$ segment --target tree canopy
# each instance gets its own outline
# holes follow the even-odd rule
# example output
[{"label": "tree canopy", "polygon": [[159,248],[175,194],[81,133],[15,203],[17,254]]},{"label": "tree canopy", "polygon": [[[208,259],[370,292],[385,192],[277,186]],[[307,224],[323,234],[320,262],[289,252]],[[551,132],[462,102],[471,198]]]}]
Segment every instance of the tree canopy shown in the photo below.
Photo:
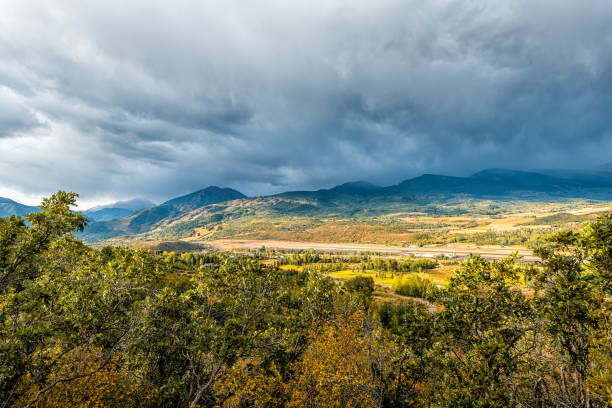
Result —
[{"label": "tree canopy", "polygon": [[[229,254],[175,254],[116,247],[91,248],[72,236],[86,225],[85,217],[71,209],[77,196],[73,193],[59,192],[43,202],[40,212],[24,217],[0,218],[0,407],[106,406],[145,407],[546,407],[604,407],[612,404],[612,215],[604,215],[583,230],[553,234],[535,250],[541,260],[536,264],[522,264],[516,255],[494,263],[475,256],[458,266],[454,276],[440,290],[429,283],[400,278],[396,289],[412,296],[411,290],[426,290],[424,297],[435,304],[434,310],[411,300],[389,302],[374,299],[374,280],[363,276],[340,285],[311,269],[285,269],[260,259]],[[296,255],[295,262],[326,258],[317,254]],[[379,263],[394,270],[414,267]]]}]

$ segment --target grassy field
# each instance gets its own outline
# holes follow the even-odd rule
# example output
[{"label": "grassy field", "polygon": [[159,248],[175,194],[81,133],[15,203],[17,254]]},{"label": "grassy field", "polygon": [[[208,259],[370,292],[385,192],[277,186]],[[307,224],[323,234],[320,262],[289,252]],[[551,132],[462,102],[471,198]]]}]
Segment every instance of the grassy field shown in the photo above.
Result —
[{"label": "grassy field", "polygon": [[[359,276],[373,278],[375,284],[387,287],[390,287],[395,276],[402,274],[398,273],[372,270],[367,269],[364,271],[359,268],[359,264],[353,264],[344,269],[339,271],[325,272],[324,275],[340,280],[347,280]],[[445,285],[449,277],[453,276],[454,271],[457,267],[457,262],[450,263],[442,263],[434,269],[415,273],[421,276],[428,279],[433,283],[437,285]],[[292,265],[284,265],[280,268],[287,269],[303,270],[304,268],[317,266],[313,264],[300,266]]]}]

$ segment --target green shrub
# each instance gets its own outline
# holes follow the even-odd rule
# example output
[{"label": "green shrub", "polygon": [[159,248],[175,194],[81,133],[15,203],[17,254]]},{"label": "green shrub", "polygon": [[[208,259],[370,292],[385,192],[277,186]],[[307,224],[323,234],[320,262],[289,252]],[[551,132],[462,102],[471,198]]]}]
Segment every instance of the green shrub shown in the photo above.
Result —
[{"label": "green shrub", "polygon": [[362,295],[368,299],[374,291],[374,281],[372,277],[358,276],[348,280],[344,283],[344,287],[347,291],[355,293]]},{"label": "green shrub", "polygon": [[392,287],[393,291],[401,295],[422,298],[428,298],[435,291],[436,287],[431,281],[416,274],[407,274],[395,277],[392,283]]}]

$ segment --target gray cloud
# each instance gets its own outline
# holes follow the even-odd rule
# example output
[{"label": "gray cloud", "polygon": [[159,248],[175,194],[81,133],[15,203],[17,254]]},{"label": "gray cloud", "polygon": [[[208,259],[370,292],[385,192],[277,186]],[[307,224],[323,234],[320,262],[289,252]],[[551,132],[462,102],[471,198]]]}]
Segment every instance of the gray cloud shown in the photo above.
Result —
[{"label": "gray cloud", "polygon": [[0,86],[0,138],[14,137],[20,134],[26,133],[44,125],[21,99],[20,96],[7,87]]},{"label": "gray cloud", "polygon": [[22,0],[3,5],[0,35],[0,187],[26,195],[47,194],[60,187],[74,189],[90,200],[139,196],[160,200],[212,184],[236,187],[251,195],[291,189],[327,187],[348,180],[365,179],[387,185],[424,172],[464,174],[490,166],[518,168],[549,167],[586,167],[609,161],[612,145],[612,8],[607,0],[571,1],[407,1],[403,0],[361,1],[172,1],[154,5],[144,1],[81,2],[77,1],[34,2]]}]

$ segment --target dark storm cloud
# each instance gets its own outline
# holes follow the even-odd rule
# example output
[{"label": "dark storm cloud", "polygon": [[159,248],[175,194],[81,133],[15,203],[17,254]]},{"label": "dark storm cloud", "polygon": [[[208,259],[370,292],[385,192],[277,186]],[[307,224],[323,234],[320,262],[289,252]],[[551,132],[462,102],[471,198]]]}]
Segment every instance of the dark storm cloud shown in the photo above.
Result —
[{"label": "dark storm cloud", "polygon": [[574,1],[376,1],[173,1],[153,5],[146,1],[57,2],[8,1],[0,17],[0,185],[5,191],[40,194],[71,187],[91,200],[140,195],[159,200],[211,184],[232,186],[251,194],[301,188],[320,188],[349,180],[368,179],[385,185],[424,172],[464,174],[487,167],[586,167],[609,161],[612,143],[612,7],[607,0]]}]

